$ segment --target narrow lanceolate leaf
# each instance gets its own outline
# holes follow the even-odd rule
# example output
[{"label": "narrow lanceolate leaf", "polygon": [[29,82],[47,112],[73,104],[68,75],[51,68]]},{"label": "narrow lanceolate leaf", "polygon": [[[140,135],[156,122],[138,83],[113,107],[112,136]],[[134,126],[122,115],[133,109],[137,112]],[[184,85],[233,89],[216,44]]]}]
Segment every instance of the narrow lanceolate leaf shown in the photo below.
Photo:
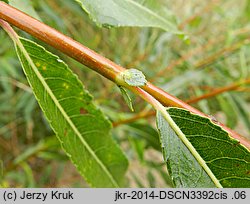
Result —
[{"label": "narrow lanceolate leaf", "polygon": [[16,43],[17,52],[25,73],[37,99],[50,124],[62,145],[63,148],[82,175],[91,186],[98,187],[116,187],[123,184],[121,182],[127,168],[127,161],[122,152],[109,134],[111,125],[102,113],[92,102],[92,98],[89,94],[83,87],[81,83],[76,76],[71,71],[57,56],[53,55],[37,44],[25,39],[22,38],[18,39],[14,39]]},{"label": "narrow lanceolate leaf", "polygon": [[[89,15],[91,19],[99,25],[108,26],[114,26],[118,27],[123,26],[151,27],[155,27],[163,29],[166,31],[174,33],[179,33],[176,25],[173,21],[172,17],[167,9],[163,9],[159,7],[156,11],[147,7],[138,0],[104,0],[106,1],[100,0],[75,0],[82,5],[82,7]],[[155,1],[154,4],[158,4]]]},{"label": "narrow lanceolate leaf", "polygon": [[[172,121],[167,121],[161,113],[158,113],[157,118],[157,123],[160,134],[165,160],[169,171],[172,177],[174,184],[178,187],[250,187],[250,152],[236,140],[230,137],[228,133],[213,123],[210,119],[193,114],[186,110],[175,108],[170,108],[166,110],[171,117]],[[189,141],[185,143],[185,137]],[[190,146],[186,144],[190,142]]]},{"label": "narrow lanceolate leaf", "polygon": [[132,112],[134,112],[133,103],[132,105],[132,100],[127,92],[127,90],[121,86],[119,86],[119,88],[121,92],[122,96],[124,99],[126,103]]}]

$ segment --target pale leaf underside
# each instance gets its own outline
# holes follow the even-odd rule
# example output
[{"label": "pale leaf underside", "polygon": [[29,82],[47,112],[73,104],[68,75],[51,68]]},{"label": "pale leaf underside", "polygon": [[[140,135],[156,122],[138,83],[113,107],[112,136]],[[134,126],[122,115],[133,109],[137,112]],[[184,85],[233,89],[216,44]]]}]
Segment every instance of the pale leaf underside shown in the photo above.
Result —
[{"label": "pale leaf underside", "polygon": [[[230,137],[227,132],[220,127],[212,123],[210,119],[193,114],[186,110],[175,108],[169,108],[167,111],[182,132],[188,139],[204,161],[214,176],[217,178],[219,183],[224,187],[250,187],[250,152],[236,140]],[[177,187],[215,187],[215,186],[210,178],[210,175],[206,173],[201,165],[200,165],[192,154],[182,142],[175,132],[161,114],[158,114],[157,122],[160,133],[164,156],[167,163],[168,169],[172,177],[174,182]]]},{"label": "pale leaf underside", "polygon": [[[155,11],[143,5],[141,2],[133,0],[104,0],[106,1],[100,0],[75,0],[82,5],[83,9],[88,13],[93,21],[100,25],[115,26],[119,27],[120,26],[127,26],[150,27],[157,27],[165,30],[169,32],[178,33],[177,27],[175,23],[171,17],[170,12],[165,7],[164,11],[160,12],[161,6]],[[155,1],[154,4],[158,4]]]}]

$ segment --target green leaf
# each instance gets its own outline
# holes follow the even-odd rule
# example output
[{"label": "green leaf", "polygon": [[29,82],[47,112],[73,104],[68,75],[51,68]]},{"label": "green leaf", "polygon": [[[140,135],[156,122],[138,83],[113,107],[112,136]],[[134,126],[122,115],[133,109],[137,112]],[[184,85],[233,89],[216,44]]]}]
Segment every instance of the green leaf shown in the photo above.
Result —
[{"label": "green leaf", "polygon": [[119,86],[119,88],[124,99],[126,103],[132,112],[134,112],[134,110],[131,98],[130,98],[129,94],[128,94],[126,89],[121,86]]},{"label": "green leaf", "polygon": [[9,4],[14,7],[26,13],[40,21],[41,21],[40,17],[39,16],[35,10],[34,9],[30,0],[9,0]]},{"label": "green leaf", "polygon": [[[186,110],[175,108],[170,108],[166,110],[170,115],[176,127],[171,123],[167,122],[161,113],[157,113],[157,125],[160,133],[164,156],[169,171],[174,183],[178,187],[215,187],[215,181],[219,182],[224,187],[250,187],[250,175],[249,171],[250,167],[250,152],[236,140],[229,136],[229,134],[218,126],[213,123],[210,119],[193,114]],[[183,141],[181,134],[183,134],[191,144],[191,147],[187,148]]]},{"label": "green leaf", "polygon": [[57,136],[63,148],[82,175],[91,186],[98,187],[115,187],[122,185],[122,181],[127,168],[127,161],[124,155],[117,145],[110,136],[111,123],[105,117],[101,111],[93,104],[91,96],[83,87],[80,81],[71,71],[65,63],[56,56],[48,52],[42,47],[31,41],[22,38],[15,40],[17,52],[25,73],[37,99],[50,124]]},{"label": "green leaf", "polygon": [[[114,26],[118,27],[123,26],[149,27],[155,27],[163,29],[166,31],[174,33],[179,33],[176,25],[173,21],[173,18],[168,10],[162,6],[160,9],[160,4],[155,10],[145,6],[141,1],[129,0],[104,0],[106,1],[100,0],[75,0],[82,5],[82,7],[89,15],[91,19],[99,25],[108,26]],[[154,7],[156,3],[158,3],[154,2]]]},{"label": "green leaf", "polygon": [[159,130],[160,135],[160,139],[162,144],[164,158],[166,162],[169,173],[173,181],[174,186],[177,187],[201,188],[204,187],[215,187],[215,185],[188,149],[179,138],[169,124],[161,114],[157,112],[157,126]]}]

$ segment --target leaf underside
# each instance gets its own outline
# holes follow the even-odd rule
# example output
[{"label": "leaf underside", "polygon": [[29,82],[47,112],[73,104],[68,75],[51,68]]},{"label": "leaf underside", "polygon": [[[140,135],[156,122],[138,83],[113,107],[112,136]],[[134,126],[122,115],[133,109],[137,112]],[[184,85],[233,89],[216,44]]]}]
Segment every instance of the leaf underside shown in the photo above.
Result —
[{"label": "leaf underside", "polygon": [[127,160],[121,150],[113,140],[110,135],[111,124],[105,117],[101,111],[93,104],[91,95],[84,89],[82,84],[65,63],[64,63],[56,56],[50,53],[40,46],[35,43],[25,39],[20,38],[23,48],[17,45],[17,52],[25,73],[37,99],[52,128],[56,134],[63,148],[84,178],[92,187],[115,187],[122,185],[122,181],[127,168]]},{"label": "leaf underside", "polygon": [[[167,111],[178,126],[202,158],[223,187],[250,187],[250,152],[236,140],[230,137],[228,133],[213,123],[210,119],[193,114],[186,110],[175,108],[169,108]],[[176,186],[179,187],[216,187],[209,176],[199,164],[195,158],[183,143],[161,114],[158,114],[157,123],[160,133],[164,156],[167,164],[168,169]]]},{"label": "leaf underside", "polygon": [[[89,15],[91,19],[99,25],[106,26],[113,26],[117,27],[124,26],[150,27],[155,27],[163,29],[166,31],[174,33],[181,33],[177,29],[176,25],[173,21],[173,19],[169,12],[165,7],[162,12],[158,12],[162,9],[160,7],[155,11],[149,8],[144,5],[139,1],[131,0],[104,0],[106,1],[100,0],[75,0],[82,5],[82,7]],[[154,4],[158,4],[155,1]]]}]

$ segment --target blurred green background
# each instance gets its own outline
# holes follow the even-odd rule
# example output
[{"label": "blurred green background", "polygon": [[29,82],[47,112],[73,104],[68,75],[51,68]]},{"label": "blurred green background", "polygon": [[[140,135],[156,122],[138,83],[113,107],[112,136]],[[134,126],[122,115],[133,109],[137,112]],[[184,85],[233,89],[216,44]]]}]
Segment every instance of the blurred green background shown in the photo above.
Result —
[{"label": "blurred green background", "polygon": [[[178,0],[174,1],[166,0],[158,1],[173,12],[180,30],[187,34],[188,38],[183,39],[176,35],[168,33],[159,29],[147,28],[101,28],[96,26],[83,11],[78,4],[70,0],[33,0],[32,3],[37,13],[42,21],[108,58],[127,68],[136,68],[142,70],[149,81],[181,99],[189,102],[197,108],[219,120],[246,137],[250,138],[250,11],[250,0],[207,0],[203,1],[195,0],[191,1]],[[54,134],[45,119],[29,87],[15,52],[13,44],[5,32],[0,28],[0,186],[5,187],[87,187],[87,185],[77,172],[62,150]],[[62,58],[79,77],[88,90],[94,97],[96,102],[114,124],[112,134],[125,152],[130,162],[129,169],[127,173],[127,186],[132,187],[166,187],[171,185],[163,160],[157,132],[155,128],[155,120],[151,113],[152,108],[140,99],[131,94],[133,101],[135,112],[131,112],[122,97],[116,85],[96,73],[25,33],[16,29],[21,36],[34,40]]]}]

